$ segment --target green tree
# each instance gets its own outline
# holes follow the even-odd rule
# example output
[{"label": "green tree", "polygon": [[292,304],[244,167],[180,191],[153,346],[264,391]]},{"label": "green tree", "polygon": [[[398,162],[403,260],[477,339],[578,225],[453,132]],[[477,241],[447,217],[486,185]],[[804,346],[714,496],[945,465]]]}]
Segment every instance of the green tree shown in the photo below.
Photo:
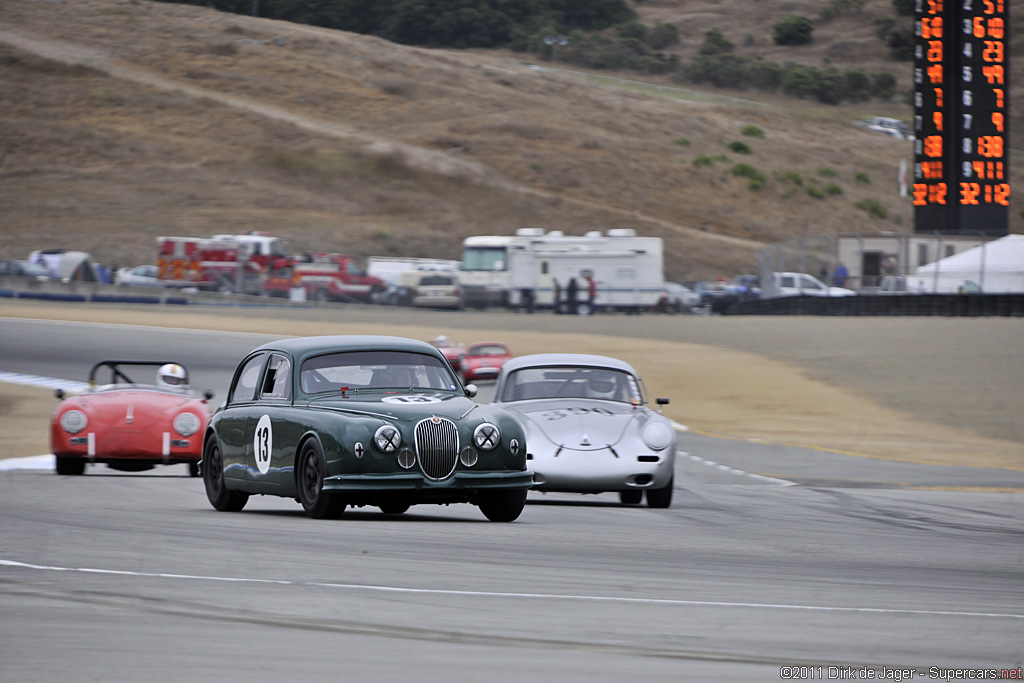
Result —
[{"label": "green tree", "polygon": [[650,31],[647,41],[650,46],[656,50],[661,50],[679,43],[680,39],[679,29],[675,24],[662,22],[658,21]]},{"label": "green tree", "polygon": [[711,29],[704,34],[704,41],[700,49],[700,55],[711,56],[724,54],[733,52],[734,47],[733,43],[729,41],[716,29]]},{"label": "green tree", "polygon": [[796,15],[790,15],[775,23],[773,27],[773,40],[778,45],[799,45],[810,44],[813,40],[813,21],[807,17]]}]

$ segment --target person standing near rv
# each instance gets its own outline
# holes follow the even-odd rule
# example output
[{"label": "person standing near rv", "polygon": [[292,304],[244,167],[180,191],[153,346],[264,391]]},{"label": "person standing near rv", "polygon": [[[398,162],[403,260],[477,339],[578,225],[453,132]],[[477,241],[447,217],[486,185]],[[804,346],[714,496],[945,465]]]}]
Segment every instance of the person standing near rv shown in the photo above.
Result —
[{"label": "person standing near rv", "polygon": [[571,277],[568,282],[567,289],[567,309],[570,314],[577,314],[577,303],[578,285],[575,277]]},{"label": "person standing near rv", "polygon": [[561,286],[556,278],[552,277],[553,295],[553,301],[552,308],[554,313],[558,314],[562,312],[560,307],[561,301]]},{"label": "person standing near rv", "polygon": [[595,313],[596,287],[596,281],[594,278],[592,273],[587,273],[586,277],[588,289],[588,314],[592,315]]}]

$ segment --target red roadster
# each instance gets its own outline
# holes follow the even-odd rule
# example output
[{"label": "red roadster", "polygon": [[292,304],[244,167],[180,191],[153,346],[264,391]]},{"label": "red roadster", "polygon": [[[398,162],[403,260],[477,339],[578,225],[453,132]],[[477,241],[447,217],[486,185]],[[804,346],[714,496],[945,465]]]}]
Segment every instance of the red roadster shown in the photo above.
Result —
[{"label": "red roadster", "polygon": [[511,357],[508,347],[504,343],[498,342],[478,342],[470,345],[462,362],[462,375],[465,383],[477,380],[495,380],[501,368]]},{"label": "red roadster", "polygon": [[[158,464],[188,463],[191,476],[198,476],[198,464],[202,454],[202,439],[210,419],[210,410],[207,402],[214,394],[208,390],[201,399],[190,391],[188,374],[183,366],[175,362],[123,361],[106,360],[96,364],[89,373],[89,390],[67,398],[59,388],[55,395],[62,400],[53,414],[51,425],[51,446],[56,459],[56,473],[63,475],[82,475],[87,463],[104,463],[114,469],[133,472],[147,470]],[[157,368],[155,383],[135,383],[127,373],[137,374],[139,365]],[[97,385],[97,376],[104,368],[110,371],[110,383]]]}]

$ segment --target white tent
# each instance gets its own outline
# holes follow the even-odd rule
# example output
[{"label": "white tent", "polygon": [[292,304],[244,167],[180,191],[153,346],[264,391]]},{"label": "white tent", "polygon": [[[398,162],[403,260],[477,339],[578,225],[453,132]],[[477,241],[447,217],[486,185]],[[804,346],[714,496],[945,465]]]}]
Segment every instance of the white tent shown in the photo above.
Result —
[{"label": "white tent", "polygon": [[907,289],[916,292],[922,284],[925,291],[937,293],[980,290],[986,293],[1024,293],[1024,235],[1010,234],[999,239],[917,268],[913,276],[908,276]]}]

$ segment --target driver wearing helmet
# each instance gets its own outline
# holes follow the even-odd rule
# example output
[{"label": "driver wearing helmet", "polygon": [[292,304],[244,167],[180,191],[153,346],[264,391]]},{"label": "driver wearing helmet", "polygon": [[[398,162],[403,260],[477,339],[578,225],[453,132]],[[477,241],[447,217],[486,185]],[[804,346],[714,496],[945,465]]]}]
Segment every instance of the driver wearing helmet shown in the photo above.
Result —
[{"label": "driver wearing helmet", "polygon": [[449,338],[445,335],[439,335],[431,342],[434,347],[441,348],[450,346]]},{"label": "driver wearing helmet", "polygon": [[418,385],[417,373],[414,367],[406,365],[401,365],[392,368],[390,374],[393,385],[397,387],[414,387]]},{"label": "driver wearing helmet", "polygon": [[171,363],[163,365],[158,369],[156,381],[157,386],[168,388],[185,388],[188,384],[188,379],[186,371],[181,365]]},{"label": "driver wearing helmet", "polygon": [[616,400],[618,391],[618,384],[613,373],[605,371],[599,371],[591,374],[587,381],[588,387],[588,397],[597,399]]}]

